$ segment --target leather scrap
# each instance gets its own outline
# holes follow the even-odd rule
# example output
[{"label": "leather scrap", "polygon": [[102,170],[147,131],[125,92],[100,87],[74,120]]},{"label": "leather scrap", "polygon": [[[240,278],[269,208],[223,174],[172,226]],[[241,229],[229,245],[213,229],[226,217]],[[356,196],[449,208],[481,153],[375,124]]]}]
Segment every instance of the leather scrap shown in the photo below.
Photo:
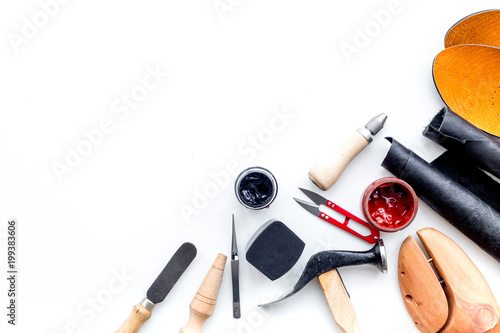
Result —
[{"label": "leather scrap", "polygon": [[473,193],[497,211],[500,212],[500,183],[496,181],[469,161],[463,158],[463,156],[458,153],[451,151],[447,151],[430,163],[430,164],[459,184],[463,186]]},{"label": "leather scrap", "polygon": [[471,160],[479,167],[500,178],[500,143],[493,138],[470,123],[446,107],[440,110],[423,132],[423,135],[447,149],[463,155],[464,159]]},{"label": "leather scrap", "polygon": [[405,181],[411,185],[420,199],[495,259],[500,263],[500,213],[494,209],[470,191],[424,160],[416,154],[392,138],[387,138],[392,144],[390,150],[381,165],[399,178]]}]

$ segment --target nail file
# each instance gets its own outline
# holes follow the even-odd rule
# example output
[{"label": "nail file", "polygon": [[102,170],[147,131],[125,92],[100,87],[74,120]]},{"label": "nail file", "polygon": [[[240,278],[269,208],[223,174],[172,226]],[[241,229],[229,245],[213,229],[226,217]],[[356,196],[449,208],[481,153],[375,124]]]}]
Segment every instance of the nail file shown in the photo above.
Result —
[{"label": "nail file", "polygon": [[197,250],[193,244],[189,243],[184,243],[176,252],[156,279],[148,290],[145,298],[139,303],[135,305],[130,315],[115,333],[137,333],[142,326],[151,316],[151,312],[155,305],[163,301],[184,272],[196,256]]}]

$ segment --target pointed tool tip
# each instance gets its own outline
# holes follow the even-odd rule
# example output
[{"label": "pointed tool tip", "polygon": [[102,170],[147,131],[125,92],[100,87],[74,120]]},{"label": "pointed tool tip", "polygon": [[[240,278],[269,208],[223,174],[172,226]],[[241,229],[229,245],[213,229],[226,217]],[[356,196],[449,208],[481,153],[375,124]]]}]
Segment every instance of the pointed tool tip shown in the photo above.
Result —
[{"label": "pointed tool tip", "polygon": [[310,203],[304,200],[297,198],[293,197],[293,198],[297,203],[302,204],[310,204]]},{"label": "pointed tool tip", "polygon": [[313,192],[304,188],[299,187],[299,188],[304,194],[309,195],[307,194],[311,193]]},{"label": "pointed tool tip", "polygon": [[375,119],[376,119],[382,123],[382,125],[385,124],[386,121],[388,117],[385,113],[382,113],[375,117]]},{"label": "pointed tool tip", "polygon": [[271,305],[284,300],[287,299],[292,296],[296,293],[295,289],[293,290],[287,294],[284,295],[280,297],[279,298],[269,302],[257,305],[259,306],[257,307],[263,307]]},{"label": "pointed tool tip", "polygon": [[376,135],[383,128],[385,123],[387,119],[387,115],[385,113],[381,113],[370,120],[364,127],[370,131],[372,135]]}]

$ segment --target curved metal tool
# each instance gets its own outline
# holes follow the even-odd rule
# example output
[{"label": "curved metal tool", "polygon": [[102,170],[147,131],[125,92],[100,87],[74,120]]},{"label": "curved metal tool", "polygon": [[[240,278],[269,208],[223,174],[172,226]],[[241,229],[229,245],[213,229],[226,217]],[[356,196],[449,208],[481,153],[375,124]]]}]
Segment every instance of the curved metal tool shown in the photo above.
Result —
[{"label": "curved metal tool", "polygon": [[312,256],[309,260],[302,274],[297,282],[293,287],[292,291],[276,300],[259,306],[264,306],[281,301],[292,296],[306,286],[310,281],[319,276],[340,267],[367,264],[371,264],[377,267],[383,273],[387,273],[387,259],[385,247],[382,240],[378,240],[376,244],[370,250],[362,252],[348,251],[335,251],[333,250],[320,252]]}]

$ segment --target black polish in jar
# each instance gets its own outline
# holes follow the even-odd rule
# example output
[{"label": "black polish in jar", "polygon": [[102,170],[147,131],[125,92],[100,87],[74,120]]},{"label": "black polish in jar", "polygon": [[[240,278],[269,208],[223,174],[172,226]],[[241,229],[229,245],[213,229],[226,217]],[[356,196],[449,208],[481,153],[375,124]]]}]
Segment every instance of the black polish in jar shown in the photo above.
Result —
[{"label": "black polish in jar", "polygon": [[242,205],[248,208],[257,210],[269,207],[274,200],[277,194],[278,188],[276,180],[272,173],[266,169],[259,167],[253,167],[245,170],[236,178],[235,188],[236,196]]}]

